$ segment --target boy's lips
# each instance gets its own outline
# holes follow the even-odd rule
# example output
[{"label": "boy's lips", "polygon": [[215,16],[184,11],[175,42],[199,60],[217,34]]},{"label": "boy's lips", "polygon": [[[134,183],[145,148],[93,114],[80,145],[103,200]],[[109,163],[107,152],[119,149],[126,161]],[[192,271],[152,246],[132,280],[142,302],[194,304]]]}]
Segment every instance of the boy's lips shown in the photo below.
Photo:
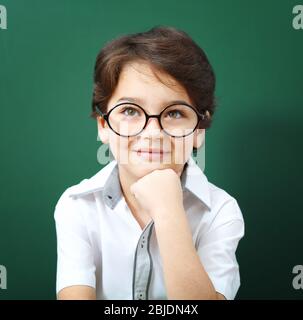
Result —
[{"label": "boy's lips", "polygon": [[145,154],[165,154],[170,152],[164,151],[161,149],[138,149],[134,151],[140,154],[144,153]]},{"label": "boy's lips", "polygon": [[161,149],[151,149],[145,148],[147,149],[142,148],[140,149],[135,149],[134,151],[138,157],[144,160],[151,161],[162,161],[162,159],[166,158],[169,153],[170,155],[170,152],[165,151]]}]

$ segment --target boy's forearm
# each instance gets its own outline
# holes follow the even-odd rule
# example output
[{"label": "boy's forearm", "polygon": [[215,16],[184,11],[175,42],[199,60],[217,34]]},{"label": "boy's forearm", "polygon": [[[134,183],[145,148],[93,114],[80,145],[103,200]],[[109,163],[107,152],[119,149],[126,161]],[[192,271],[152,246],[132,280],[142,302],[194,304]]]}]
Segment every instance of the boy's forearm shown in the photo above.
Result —
[{"label": "boy's forearm", "polygon": [[154,223],[157,239],[162,260],[165,284],[167,292],[167,298],[184,300],[191,299],[216,299],[217,295],[211,281],[203,267],[194,245],[190,229],[184,209],[180,208],[176,208],[173,212],[161,212],[154,215]]}]

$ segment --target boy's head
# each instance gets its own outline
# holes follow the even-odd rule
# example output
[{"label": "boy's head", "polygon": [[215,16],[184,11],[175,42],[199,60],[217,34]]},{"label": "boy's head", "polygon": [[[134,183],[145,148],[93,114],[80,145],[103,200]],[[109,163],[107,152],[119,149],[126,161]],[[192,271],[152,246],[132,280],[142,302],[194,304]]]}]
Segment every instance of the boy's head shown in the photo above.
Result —
[{"label": "boy's head", "polygon": [[[92,105],[92,117],[97,118],[99,135],[102,142],[109,145],[112,153],[120,166],[130,174],[139,178],[156,169],[172,168],[180,174],[193,149],[201,147],[204,141],[205,129],[210,127],[215,107],[214,95],[215,85],[215,75],[203,50],[185,33],[170,27],[156,27],[146,32],[123,36],[108,43],[100,52],[96,61],[94,79],[95,84]],[[147,115],[162,115],[157,117],[148,118]],[[102,112],[108,116],[101,117]]]}]

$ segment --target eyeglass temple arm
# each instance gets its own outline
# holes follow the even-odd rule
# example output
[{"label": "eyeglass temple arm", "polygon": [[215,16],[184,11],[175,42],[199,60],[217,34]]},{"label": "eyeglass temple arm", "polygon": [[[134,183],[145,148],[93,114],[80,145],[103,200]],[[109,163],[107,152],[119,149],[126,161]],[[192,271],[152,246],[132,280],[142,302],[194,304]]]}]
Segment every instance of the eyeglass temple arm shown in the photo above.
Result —
[{"label": "eyeglass temple arm", "polygon": [[102,112],[99,108],[99,106],[97,105],[95,105],[95,109],[98,114],[106,120],[107,116],[107,114]]}]

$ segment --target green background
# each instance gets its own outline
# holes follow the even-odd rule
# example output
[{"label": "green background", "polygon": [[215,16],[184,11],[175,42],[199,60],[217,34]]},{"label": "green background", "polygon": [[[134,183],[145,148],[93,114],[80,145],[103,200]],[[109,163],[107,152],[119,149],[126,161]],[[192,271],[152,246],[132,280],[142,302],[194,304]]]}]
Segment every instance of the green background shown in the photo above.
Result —
[{"label": "green background", "polygon": [[301,198],[303,115],[303,31],[292,28],[292,7],[301,1],[246,1],[240,0],[170,1],[141,1],[0,0],[0,4],[5,5],[8,13],[8,30],[0,30],[0,127],[1,133],[0,264],[8,268],[7,290],[0,290],[0,299],[55,299],[56,241],[53,213],[56,202],[66,188],[94,174],[101,168],[97,160],[98,140],[95,120],[89,118],[92,89],[92,76],[96,55],[105,42],[123,34],[144,31],[155,25],[170,25],[184,30],[205,50],[216,72],[218,106],[213,125],[206,135],[206,174],[209,180],[235,197],[241,207],[246,224],[246,233],[237,250],[241,276],[241,287],[236,298],[243,299],[303,298],[303,291],[292,288],[293,266],[303,263],[303,243]]}]

